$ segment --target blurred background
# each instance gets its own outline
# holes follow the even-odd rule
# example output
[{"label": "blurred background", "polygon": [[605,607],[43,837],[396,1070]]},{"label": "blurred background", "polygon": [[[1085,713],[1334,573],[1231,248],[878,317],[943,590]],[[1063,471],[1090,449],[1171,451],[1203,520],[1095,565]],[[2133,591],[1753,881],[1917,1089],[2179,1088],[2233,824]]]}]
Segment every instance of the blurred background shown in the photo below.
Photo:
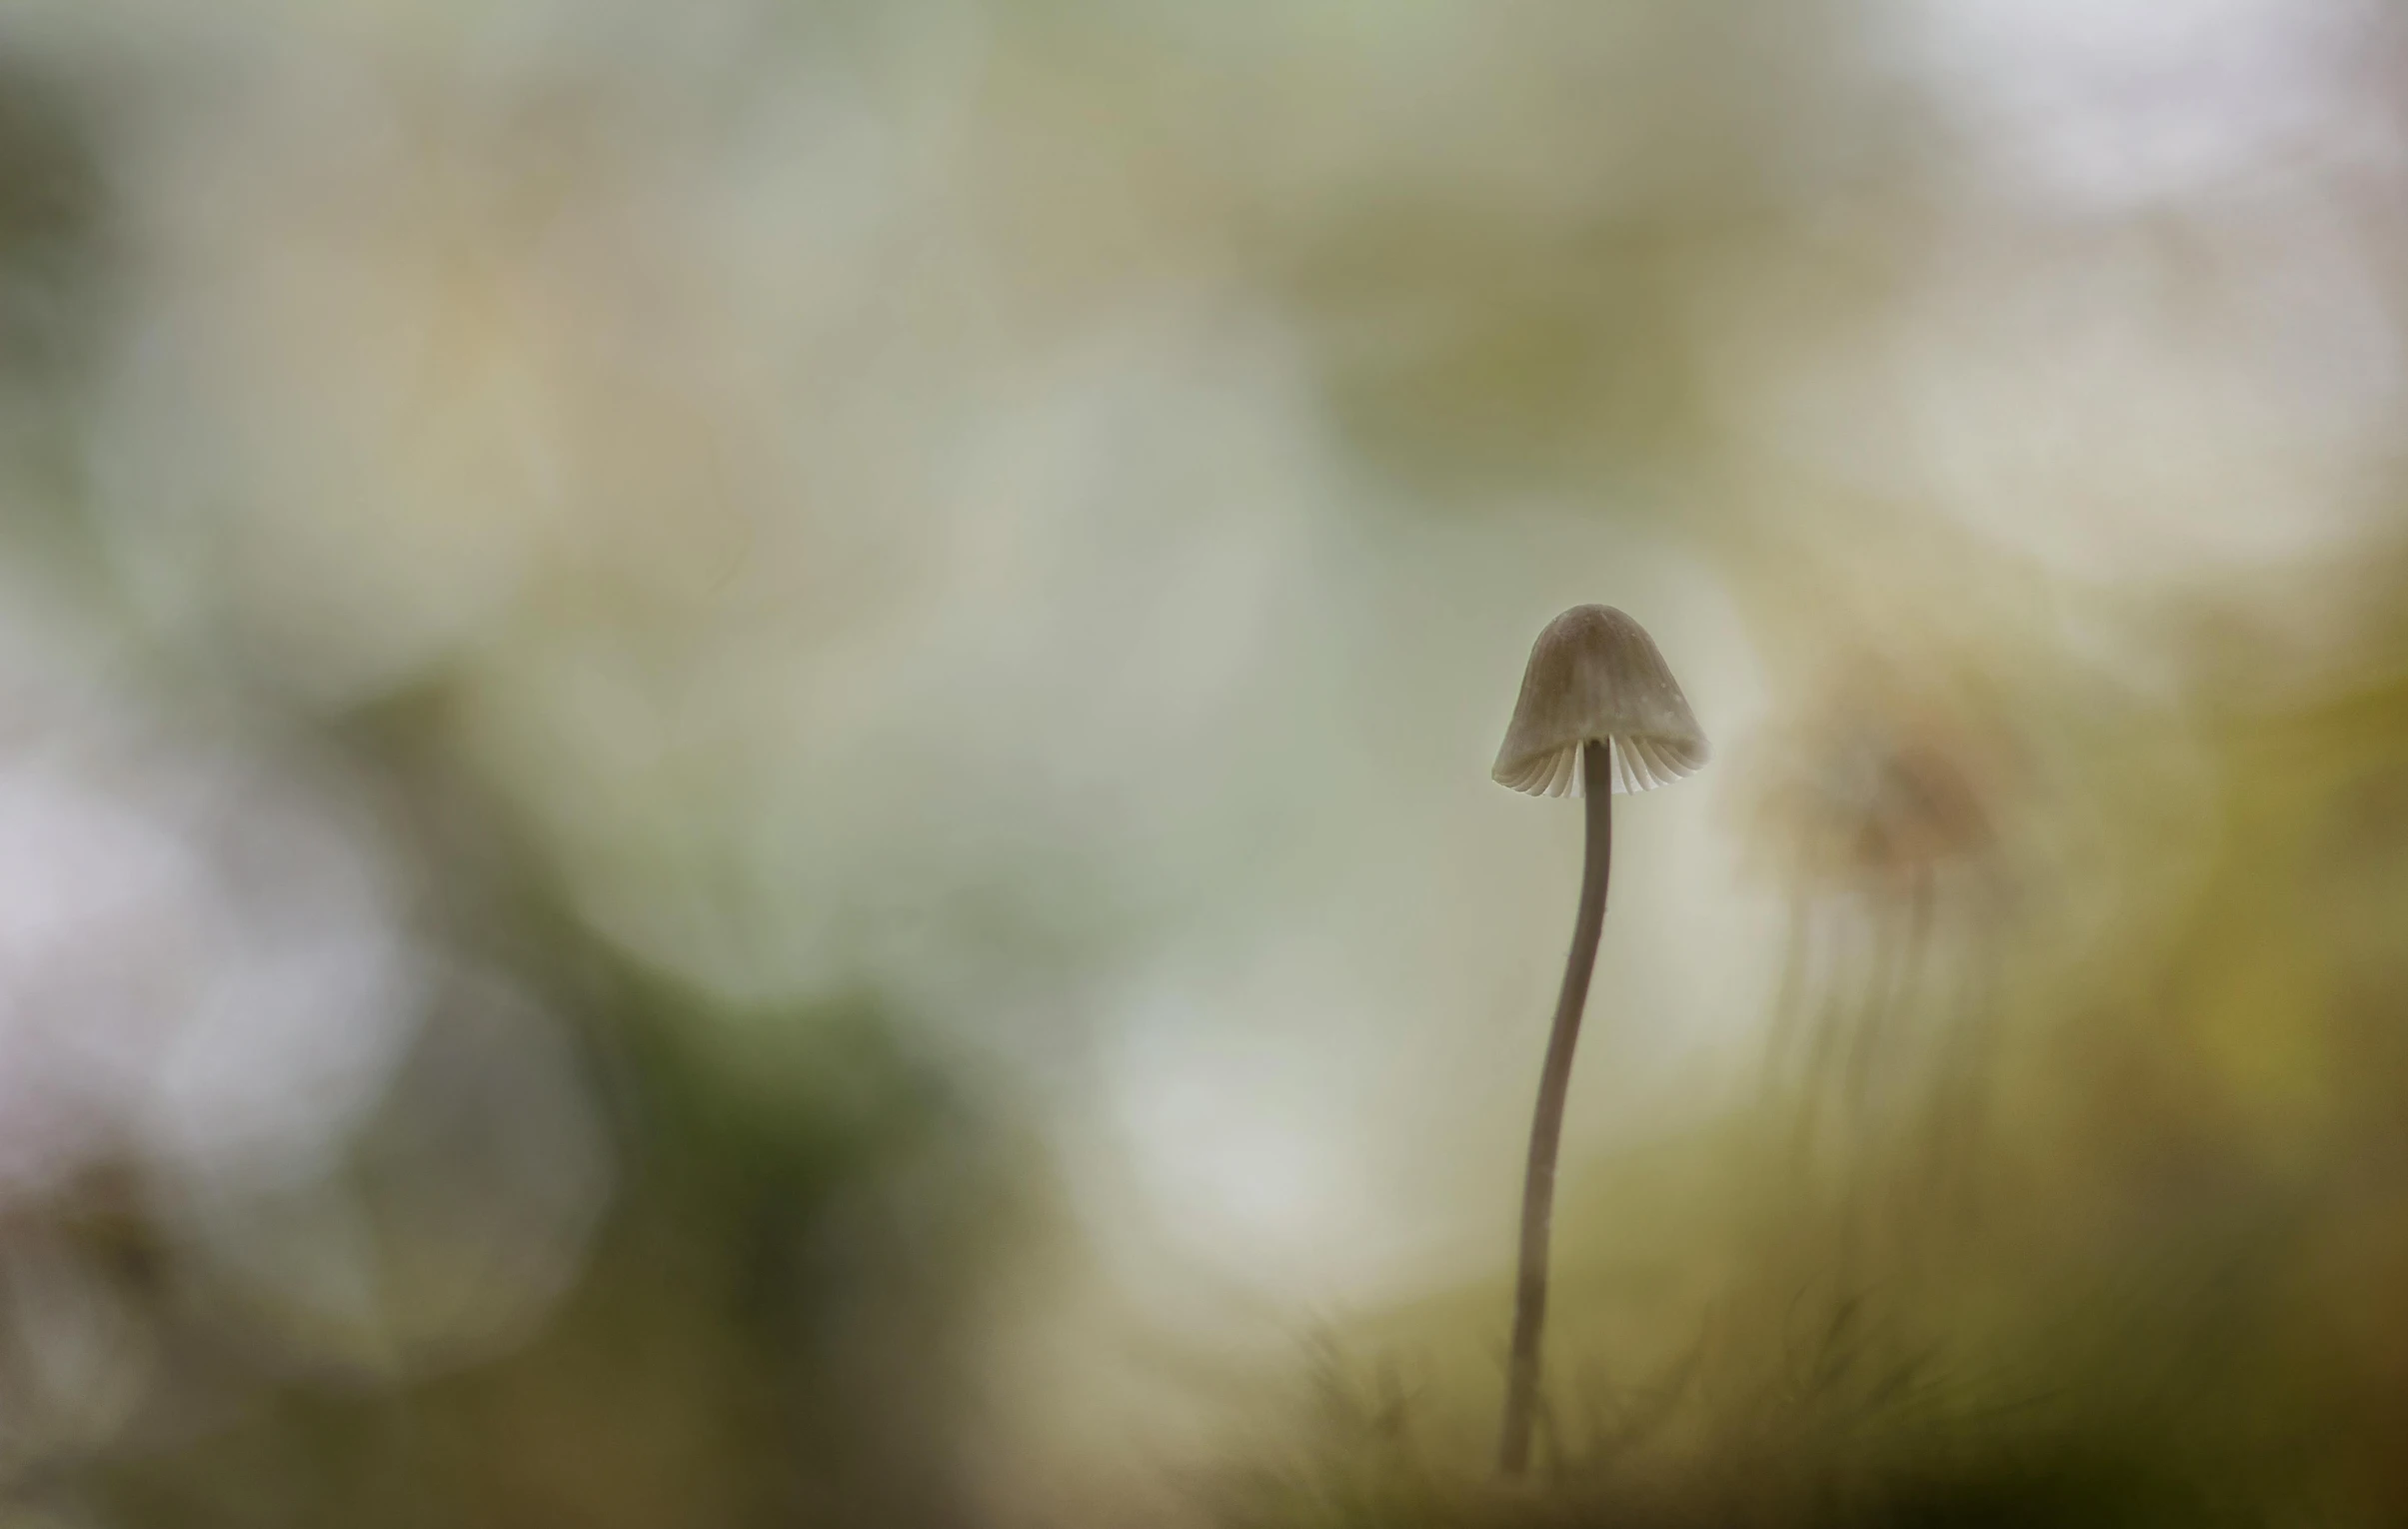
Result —
[{"label": "blurred background", "polygon": [[[901,1526],[2408,1522],[2408,19],[2373,0],[21,0],[0,10],[0,1526]],[[1488,1482],[1524,1130],[1579,875],[1579,811],[1488,781],[1530,639],[1563,607],[1616,604],[1654,633],[1717,751],[1699,776],[1619,803],[1613,901],[1571,1103],[1540,1471],[1518,1491]]]}]

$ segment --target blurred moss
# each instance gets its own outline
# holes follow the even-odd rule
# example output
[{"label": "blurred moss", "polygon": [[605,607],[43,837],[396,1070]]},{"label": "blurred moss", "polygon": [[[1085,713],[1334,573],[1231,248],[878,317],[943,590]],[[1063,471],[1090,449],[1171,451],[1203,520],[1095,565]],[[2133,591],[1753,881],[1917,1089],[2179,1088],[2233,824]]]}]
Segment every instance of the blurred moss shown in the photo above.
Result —
[{"label": "blurred moss", "polygon": [[0,56],[0,368],[19,375],[59,365],[83,342],[91,314],[84,298],[98,273],[104,209],[99,171],[74,94],[22,60]]},{"label": "blurred moss", "polygon": [[232,1412],[187,1438],[76,1472],[112,1522],[194,1525],[790,1523],[810,1520],[936,1526],[966,1519],[962,1466],[948,1457],[965,1391],[963,1306],[1018,1189],[1010,1162],[964,1099],[900,1045],[874,1008],[855,1003],[782,1017],[815,1036],[801,1062],[850,1096],[839,1112],[778,1101],[698,1059],[681,1033],[699,1020],[690,999],[631,976],[607,1022],[611,1105],[626,1169],[619,1200],[572,1295],[529,1345],[467,1371],[365,1392],[254,1374]]},{"label": "blurred moss", "polygon": [[[165,1383],[130,1432],[100,1449],[51,1451],[6,1481],[6,1502],[70,1513],[69,1521],[190,1526],[473,1526],[853,1523],[944,1526],[973,1519],[969,1464],[955,1454],[975,1394],[972,1339],[981,1291],[1034,1204],[1034,1159],[992,1107],[908,1039],[903,1018],[867,992],[743,1015],[631,963],[569,916],[558,886],[487,797],[445,764],[442,696],[428,691],[353,719],[332,736],[384,781],[388,812],[411,828],[439,897],[429,914],[448,946],[499,966],[570,1022],[584,1075],[594,1082],[618,1172],[615,1196],[570,1290],[527,1341],[462,1367],[383,1373],[276,1360],[228,1325],[179,1267],[175,1242],[128,1184],[87,1183],[53,1204],[45,1233],[93,1250],[161,1336]],[[380,1133],[371,1125],[336,1172],[368,1190]]]}]

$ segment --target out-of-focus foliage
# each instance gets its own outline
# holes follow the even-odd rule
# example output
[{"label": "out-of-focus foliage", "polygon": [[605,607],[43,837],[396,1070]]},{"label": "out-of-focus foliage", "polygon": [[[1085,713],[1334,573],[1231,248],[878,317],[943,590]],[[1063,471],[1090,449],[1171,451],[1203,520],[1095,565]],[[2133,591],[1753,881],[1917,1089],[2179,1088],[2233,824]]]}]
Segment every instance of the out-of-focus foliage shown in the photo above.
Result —
[{"label": "out-of-focus foliage", "polygon": [[[2404,28],[2360,0],[1642,0],[1182,5],[1168,0],[315,3],[35,0],[0,14],[0,1524],[846,1525],[2395,1522],[2408,1513],[2408,516],[2402,509]],[[1574,816],[1485,781],[1530,636],[1583,601],[1625,607],[1657,637],[1717,750],[1707,773],[1619,808],[1612,912],[1571,1107],[1543,1474],[1525,1491],[1487,1481],[1519,1141],[1575,877]]]}]

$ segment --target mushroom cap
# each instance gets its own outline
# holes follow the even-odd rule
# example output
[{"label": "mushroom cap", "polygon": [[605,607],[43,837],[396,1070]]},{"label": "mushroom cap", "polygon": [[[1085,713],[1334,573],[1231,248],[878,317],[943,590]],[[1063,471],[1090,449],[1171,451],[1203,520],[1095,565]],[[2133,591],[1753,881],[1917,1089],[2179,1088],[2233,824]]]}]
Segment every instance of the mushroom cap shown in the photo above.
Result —
[{"label": "mushroom cap", "polygon": [[1590,741],[1608,742],[1612,792],[1623,793],[1649,789],[1695,772],[1707,761],[1708,747],[1681,691],[1651,639],[1633,619],[1615,608],[1587,604],[1561,614],[1542,631],[1532,648],[1515,711],[1491,774],[1496,781],[1519,791],[1550,796],[1586,794],[1582,745]]}]

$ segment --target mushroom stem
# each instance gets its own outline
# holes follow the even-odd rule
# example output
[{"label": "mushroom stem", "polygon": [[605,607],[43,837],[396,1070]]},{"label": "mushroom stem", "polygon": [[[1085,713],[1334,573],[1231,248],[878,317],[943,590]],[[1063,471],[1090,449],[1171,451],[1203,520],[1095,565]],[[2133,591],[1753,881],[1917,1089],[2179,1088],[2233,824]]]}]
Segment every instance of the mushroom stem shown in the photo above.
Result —
[{"label": "mushroom stem", "polygon": [[1574,932],[1543,1065],[1529,1144],[1522,1208],[1514,1323],[1498,1461],[1499,1473],[1516,1477],[1525,1471],[1540,1380],[1542,1336],[1547,1300],[1553,1188],[1573,1055],[1601,933],[1611,856],[1611,744],[1592,739],[1581,744],[1586,830],[1583,876]]}]

